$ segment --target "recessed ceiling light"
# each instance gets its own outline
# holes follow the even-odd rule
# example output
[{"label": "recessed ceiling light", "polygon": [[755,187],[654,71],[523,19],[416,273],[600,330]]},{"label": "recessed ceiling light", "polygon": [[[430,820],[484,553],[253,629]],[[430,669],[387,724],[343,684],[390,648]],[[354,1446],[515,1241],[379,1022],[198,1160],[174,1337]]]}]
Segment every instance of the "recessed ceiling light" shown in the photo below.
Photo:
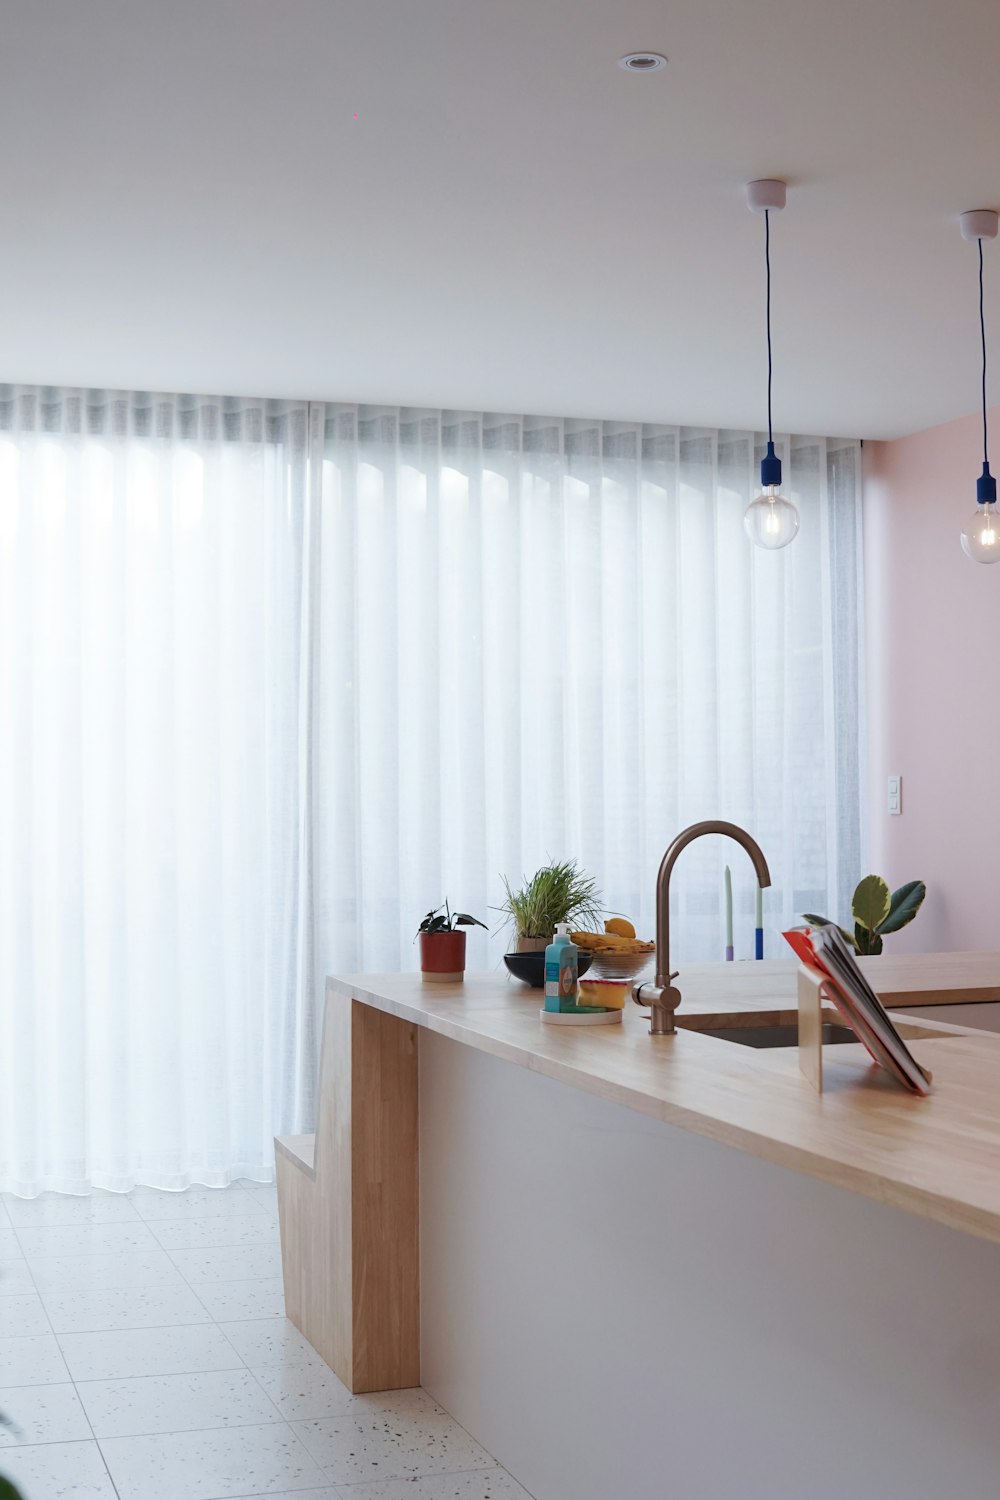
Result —
[{"label": "recessed ceiling light", "polygon": [[667,65],[668,59],[663,55],[651,52],[635,52],[619,57],[618,64],[623,70],[639,73],[646,73],[660,70]]}]

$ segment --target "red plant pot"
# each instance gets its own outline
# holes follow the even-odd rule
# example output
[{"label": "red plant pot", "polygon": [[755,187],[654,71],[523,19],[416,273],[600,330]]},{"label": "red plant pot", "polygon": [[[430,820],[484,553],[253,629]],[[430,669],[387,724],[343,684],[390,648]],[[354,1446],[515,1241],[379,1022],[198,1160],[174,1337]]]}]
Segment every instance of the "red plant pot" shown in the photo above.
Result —
[{"label": "red plant pot", "polygon": [[466,932],[459,930],[447,932],[419,934],[422,977],[429,982],[460,982],[464,977],[466,953]]}]

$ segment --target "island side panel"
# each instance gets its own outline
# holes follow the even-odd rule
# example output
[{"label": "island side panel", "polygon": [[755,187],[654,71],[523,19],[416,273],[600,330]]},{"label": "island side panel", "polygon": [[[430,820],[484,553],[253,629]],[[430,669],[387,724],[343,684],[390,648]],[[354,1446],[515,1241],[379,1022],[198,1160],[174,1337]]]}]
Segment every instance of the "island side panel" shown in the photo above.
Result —
[{"label": "island side panel", "polygon": [[286,1314],[353,1393],[413,1387],[420,1382],[419,1311],[419,1179],[417,1027],[373,1009],[328,985],[323,1027],[314,1174],[307,1173],[278,1152],[277,1164]]},{"label": "island side panel", "polygon": [[286,1315],[348,1387],[353,1379],[353,1330],[351,1186],[352,1018],[349,999],[336,995],[328,983],[321,1040],[318,1097],[318,1115],[312,1172],[280,1151],[275,1152]]},{"label": "island side panel", "polygon": [[420,1349],[418,1032],[413,1024],[351,1000],[351,1261],[352,1345],[350,1390],[360,1392],[412,1387],[420,1384]]},{"label": "island side panel", "polygon": [[995,1494],[1000,1459],[1000,1247],[701,1138],[446,1039],[425,1033],[421,1041],[422,1349],[424,1386],[540,1500],[662,1500],[667,1493],[693,1500],[843,1500],[844,1495],[922,1500]]}]

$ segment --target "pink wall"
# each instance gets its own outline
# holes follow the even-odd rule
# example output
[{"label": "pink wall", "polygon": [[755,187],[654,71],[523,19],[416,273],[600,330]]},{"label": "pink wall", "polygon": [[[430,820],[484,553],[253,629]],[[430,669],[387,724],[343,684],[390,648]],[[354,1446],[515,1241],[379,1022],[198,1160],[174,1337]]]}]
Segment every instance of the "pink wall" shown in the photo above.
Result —
[{"label": "pink wall", "polygon": [[[894,886],[917,877],[928,883],[928,898],[914,924],[886,942],[893,952],[1000,948],[1000,596],[1000,565],[983,566],[966,559],[959,542],[961,527],[974,510],[976,481],[981,467],[980,417],[969,417],[894,441],[865,444],[864,506],[870,865]],[[903,776],[902,816],[887,815],[887,777],[896,771]],[[993,410],[990,421],[1000,440],[1000,409]]]}]

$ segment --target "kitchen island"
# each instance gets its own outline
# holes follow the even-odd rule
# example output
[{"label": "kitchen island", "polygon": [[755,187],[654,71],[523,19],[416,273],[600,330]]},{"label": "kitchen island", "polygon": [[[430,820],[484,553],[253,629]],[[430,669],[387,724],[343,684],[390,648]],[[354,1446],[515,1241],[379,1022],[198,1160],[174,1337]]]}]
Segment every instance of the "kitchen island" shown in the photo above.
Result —
[{"label": "kitchen island", "polygon": [[[855,1044],[827,1049],[826,1091],[818,1096],[799,1072],[795,1049],[757,1050],[714,1036],[714,1029],[794,1017],[796,966],[784,963],[687,966],[677,1035],[653,1038],[636,1006],[618,1027],[571,1031],[539,1022],[539,995],[494,974],[436,987],[404,974],[329,981],[323,1047],[323,1100],[316,1140],[278,1143],[279,1186],[288,1313],[354,1390],[421,1382],[541,1500],[773,1497],[994,1495],[1000,1488],[1000,1247],[1000,1037],[948,1024],[946,1005],[910,1033],[913,1052],[935,1075],[935,1093],[921,1101],[894,1086]],[[880,994],[899,1008],[1000,999],[1000,954],[870,960]]]}]

